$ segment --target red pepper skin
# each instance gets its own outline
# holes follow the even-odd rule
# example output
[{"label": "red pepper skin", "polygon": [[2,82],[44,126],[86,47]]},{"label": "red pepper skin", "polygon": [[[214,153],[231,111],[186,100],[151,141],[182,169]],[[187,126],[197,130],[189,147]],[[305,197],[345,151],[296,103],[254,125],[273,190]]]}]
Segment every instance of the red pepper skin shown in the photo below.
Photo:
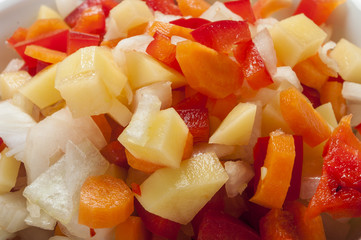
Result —
[{"label": "red pepper skin", "polygon": [[305,215],[311,218],[316,216],[323,212],[327,212],[336,217],[361,217],[361,158],[361,143],[353,133],[350,126],[351,116],[349,115],[342,118],[338,126],[333,132],[326,144],[323,151],[324,162],[321,180],[318,186],[315,194],[311,200]]},{"label": "red pepper skin", "polygon": [[155,11],[159,11],[163,13],[164,14],[178,15],[182,15],[180,10],[173,0],[145,0],[147,6]]},{"label": "red pepper skin", "polygon": [[69,33],[67,41],[67,54],[71,54],[75,52],[81,48],[91,46],[98,46],[100,42],[100,36],[95,34],[91,34],[73,31],[74,30],[70,30]]},{"label": "red pepper skin", "polygon": [[230,10],[236,14],[242,17],[242,18],[250,23],[254,24],[256,20],[256,18],[254,14],[250,0],[238,0],[234,1],[230,1],[224,2],[225,6]]},{"label": "red pepper skin", "polygon": [[134,206],[136,210],[136,211],[141,218],[143,222],[145,227],[152,233],[171,240],[176,240],[177,238],[178,233],[180,230],[181,225],[180,224],[153,214],[144,209],[140,203],[136,200],[134,202]]},{"label": "red pepper skin", "polygon": [[100,152],[104,157],[106,159],[111,163],[124,168],[129,168],[125,152],[125,148],[124,147],[119,141],[116,140],[111,142],[101,149]]},{"label": "red pepper skin", "polygon": [[186,124],[189,129],[190,132],[193,136],[193,141],[196,142],[201,142],[208,141],[209,135],[210,126],[209,125],[209,119],[208,110],[205,108],[194,108],[190,109],[180,109],[176,110],[180,116]]},{"label": "red pepper skin", "polygon": [[312,104],[313,108],[316,108],[321,105],[320,97],[320,93],[315,89],[302,84],[303,89],[302,94],[303,94],[309,99]]},{"label": "red pepper skin", "polygon": [[252,40],[244,42],[239,42],[233,52],[236,59],[239,63],[241,65],[244,77],[252,89],[257,90],[261,88],[266,87],[273,83],[272,79],[265,65],[264,61],[260,55],[255,45]]},{"label": "red pepper skin", "polygon": [[207,96],[204,95],[198,92],[197,93],[191,96],[184,99],[176,105],[174,106],[175,110],[183,109],[200,108],[205,108],[207,103]]},{"label": "red pepper skin", "polygon": [[320,24],[325,23],[328,18],[335,8],[339,5],[345,2],[347,0],[325,0],[321,1],[317,0],[301,0],[294,14],[295,15],[303,13],[304,14],[309,18],[314,21],[317,25],[322,25]]},{"label": "red pepper skin", "polygon": [[0,152],[1,152],[5,149],[6,145],[1,137],[0,138]]},{"label": "red pepper skin", "polygon": [[174,24],[176,25],[188,28],[195,29],[205,24],[210,23],[210,21],[206,19],[200,18],[181,18],[174,20],[169,23]]},{"label": "red pepper skin", "polygon": [[247,22],[243,21],[222,20],[220,21],[212,22],[201,26],[191,32],[192,37],[193,36],[194,40],[208,47],[212,48],[218,52],[229,53],[237,42],[243,41],[247,41],[251,39],[251,34]]}]

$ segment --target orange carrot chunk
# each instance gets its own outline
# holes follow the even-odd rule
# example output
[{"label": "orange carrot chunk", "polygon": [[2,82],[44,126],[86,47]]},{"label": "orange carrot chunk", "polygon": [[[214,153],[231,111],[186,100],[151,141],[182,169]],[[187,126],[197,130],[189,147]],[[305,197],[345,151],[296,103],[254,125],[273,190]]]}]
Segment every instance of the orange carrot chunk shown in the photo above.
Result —
[{"label": "orange carrot chunk", "polygon": [[35,59],[39,60],[43,62],[50,63],[52,64],[60,62],[66,58],[67,56],[67,54],[63,52],[58,51],[43,47],[35,45],[27,45],[24,54]]},{"label": "orange carrot chunk", "polygon": [[36,21],[28,28],[26,39],[26,40],[35,38],[48,33],[52,32],[56,30],[67,29],[69,29],[69,27],[63,20],[59,19],[40,19]]},{"label": "orange carrot chunk", "polygon": [[343,85],[341,82],[335,81],[329,81],[324,84],[320,90],[320,100],[322,104],[326,103],[331,102],[333,110],[335,114],[337,120],[340,121],[343,116],[346,115],[346,100],[343,98],[342,93],[342,89]]},{"label": "orange carrot chunk", "polygon": [[312,147],[316,146],[327,139],[331,133],[330,129],[327,123],[321,116],[312,106],[305,96],[297,90],[293,88],[288,89],[284,90],[280,93],[280,107],[282,115],[285,120],[294,133],[302,136],[304,141],[310,146]]},{"label": "orange carrot chunk", "polygon": [[130,216],[126,221],[120,224],[116,227],[115,234],[115,240],[146,240],[150,234],[149,233],[146,229],[141,218],[136,216]]},{"label": "orange carrot chunk", "polygon": [[177,0],[178,5],[181,12],[183,16],[187,16],[198,17],[210,7],[210,5],[207,1],[203,0]]},{"label": "orange carrot chunk", "polygon": [[88,178],[84,183],[81,189],[80,198],[79,213],[78,220],[79,218],[79,223],[87,226],[91,228],[111,228],[127,220],[127,218],[134,212],[134,196],[132,192],[123,180],[107,175],[102,175],[98,176],[93,176]]},{"label": "orange carrot chunk", "polygon": [[126,156],[129,166],[130,166],[133,168],[146,173],[152,173],[157,170],[164,167],[165,166],[155,164],[142,159],[137,158],[127,150],[125,148],[125,152]]},{"label": "orange carrot chunk", "polygon": [[104,114],[99,114],[101,115],[95,115],[91,116],[93,120],[101,131],[104,137],[108,144],[109,142],[110,144],[111,134],[112,129]]}]

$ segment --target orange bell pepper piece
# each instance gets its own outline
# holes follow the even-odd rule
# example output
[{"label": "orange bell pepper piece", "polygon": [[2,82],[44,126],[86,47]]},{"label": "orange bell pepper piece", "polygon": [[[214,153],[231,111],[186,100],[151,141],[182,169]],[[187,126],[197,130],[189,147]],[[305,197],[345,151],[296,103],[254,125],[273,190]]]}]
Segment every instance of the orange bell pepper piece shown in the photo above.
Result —
[{"label": "orange bell pepper piece", "polygon": [[283,90],[280,94],[280,107],[282,115],[285,120],[294,133],[302,136],[304,141],[310,146],[312,147],[316,146],[330,137],[331,131],[327,123],[321,116],[312,106],[308,99],[304,95],[294,88],[288,88],[290,89]]},{"label": "orange bell pepper piece", "polygon": [[134,196],[132,192],[123,180],[107,175],[101,175],[99,176],[93,176],[88,178],[84,183],[81,189],[80,195],[79,214],[78,219],[80,224],[86,225],[91,228],[109,228],[114,227],[123,222],[134,212]]},{"label": "orange bell pepper piece", "polygon": [[91,116],[93,120],[96,124],[102,133],[104,137],[108,144],[109,142],[110,144],[111,134],[112,130],[111,127],[104,114],[99,114],[101,115],[95,115]]},{"label": "orange bell pepper piece", "polygon": [[292,5],[292,0],[258,0],[253,6],[253,10],[256,18],[265,18],[269,16],[273,13],[283,8],[286,8]]},{"label": "orange bell pepper piece", "polygon": [[194,30],[192,29],[168,23],[156,21],[149,27],[148,31],[149,35],[154,36],[155,33],[158,32],[165,35],[169,37],[175,36],[179,36],[190,40],[193,40],[191,33]]},{"label": "orange bell pepper piece", "polygon": [[280,131],[271,132],[267,150],[267,152],[263,167],[262,166],[261,171],[265,172],[261,177],[258,183],[257,189],[254,195],[249,201],[268,208],[281,208],[284,202],[290,185],[295,157],[295,150],[294,139],[292,135],[286,134]]},{"label": "orange bell pepper piece", "polygon": [[207,1],[203,0],[177,0],[178,5],[181,12],[183,16],[187,16],[198,17],[210,7],[210,5]]},{"label": "orange bell pepper piece", "polygon": [[35,59],[39,60],[43,62],[50,63],[52,64],[60,62],[66,58],[67,56],[67,54],[63,52],[58,51],[43,47],[35,45],[27,45],[25,49],[24,54]]},{"label": "orange bell pepper piece", "polygon": [[14,45],[19,42],[26,40],[26,38],[28,31],[26,28],[20,27],[19,27],[7,41],[9,44]]},{"label": "orange bell pepper piece", "polygon": [[176,58],[189,85],[194,89],[203,94],[215,99],[224,98],[233,93],[241,87],[243,79],[240,66],[227,55],[218,52],[199,43],[190,41],[184,41],[177,44],[176,53]]},{"label": "orange bell pepper piece", "polygon": [[48,33],[52,32],[56,30],[69,29],[69,27],[63,20],[59,19],[40,19],[36,21],[28,28],[26,39],[26,40],[35,38]]},{"label": "orange bell pepper piece", "polygon": [[320,100],[322,104],[326,103],[331,102],[333,110],[335,114],[337,121],[340,121],[343,116],[346,115],[346,101],[343,97],[342,94],[342,90],[343,84],[339,82],[335,81],[329,81],[324,84],[320,90]]},{"label": "orange bell pepper piece", "polygon": [[126,149],[125,148],[125,152],[128,163],[132,168],[139,170],[146,173],[152,173],[159,169],[164,167],[165,166],[155,164],[144,160],[142,159],[137,158],[133,155]]},{"label": "orange bell pepper piece", "polygon": [[148,239],[149,232],[146,229],[141,218],[136,216],[130,216],[126,221],[120,224],[116,227],[115,234],[115,240],[125,240],[123,239],[130,240],[144,240]]}]

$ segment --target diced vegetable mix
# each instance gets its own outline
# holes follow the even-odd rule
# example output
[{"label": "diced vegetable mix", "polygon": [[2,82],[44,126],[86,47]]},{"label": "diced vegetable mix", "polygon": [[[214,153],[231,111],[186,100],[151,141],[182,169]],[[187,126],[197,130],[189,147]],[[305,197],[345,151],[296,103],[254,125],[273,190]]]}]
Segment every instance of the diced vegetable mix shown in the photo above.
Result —
[{"label": "diced vegetable mix", "polygon": [[[336,7],[347,0],[301,0],[294,13],[279,21],[271,16],[277,10],[290,7],[292,0],[241,0],[209,3],[203,0],[86,0],[82,1],[56,1],[59,13],[45,5],[39,8],[38,19],[28,26],[21,26],[7,39],[7,44],[16,51],[21,59],[13,59],[0,76],[0,239],[21,236],[34,229],[53,230],[51,239],[216,239],[325,239],[332,236],[350,240],[361,238],[359,220],[361,216],[360,157],[361,105],[360,90],[361,48],[344,39],[334,44],[325,30],[326,20]],[[49,232],[40,236],[38,230],[36,239],[49,239]]]}]

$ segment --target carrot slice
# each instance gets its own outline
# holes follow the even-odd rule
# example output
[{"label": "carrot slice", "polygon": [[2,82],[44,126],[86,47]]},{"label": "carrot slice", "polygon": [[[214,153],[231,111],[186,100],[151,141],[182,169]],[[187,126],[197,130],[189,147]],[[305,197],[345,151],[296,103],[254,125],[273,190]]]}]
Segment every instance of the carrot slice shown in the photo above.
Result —
[{"label": "carrot slice", "polygon": [[26,47],[24,53],[28,56],[46,63],[50,63],[52,64],[60,62],[66,58],[67,56],[67,54],[63,52],[58,51],[43,47],[35,45],[29,45],[27,46]]},{"label": "carrot slice", "polygon": [[128,163],[132,168],[139,170],[146,173],[152,173],[157,170],[164,167],[164,166],[159,165],[140,159],[137,158],[133,155],[126,149],[125,148],[125,152]]},{"label": "carrot slice", "polygon": [[40,19],[36,21],[29,27],[26,38],[27,40],[30,39],[52,32],[56,30],[67,29],[69,29],[69,27],[63,20],[59,19]]},{"label": "carrot slice", "polygon": [[126,221],[120,224],[116,227],[115,234],[115,240],[125,240],[123,239],[132,240],[144,240],[148,238],[149,233],[146,229],[141,218],[136,216],[130,216]]},{"label": "carrot slice", "polygon": [[188,133],[185,146],[184,149],[182,160],[184,160],[188,159],[192,156],[193,148],[193,136],[189,131]]},{"label": "carrot slice", "polygon": [[134,196],[132,192],[123,180],[107,175],[101,175],[99,176],[93,176],[88,178],[84,183],[81,189],[80,196],[79,213],[78,220],[79,218],[79,223],[87,226],[91,228],[111,228],[127,220],[134,210]]},{"label": "carrot slice", "polygon": [[188,28],[169,23],[168,23],[156,21],[149,27],[148,32],[151,36],[154,36],[155,33],[158,32],[165,35],[169,37],[175,36],[179,36],[190,40],[193,40],[191,33],[194,30],[189,28]]},{"label": "carrot slice", "polygon": [[265,18],[269,16],[273,13],[283,8],[286,8],[292,5],[292,0],[258,0],[253,6],[253,10],[256,17],[257,18]]},{"label": "carrot slice", "polygon": [[282,208],[285,199],[290,185],[295,157],[295,150],[294,139],[292,135],[286,134],[281,131],[276,131],[271,133],[267,149],[267,152],[263,167],[261,169],[263,172],[259,181],[255,195],[250,200],[250,201],[268,208]]},{"label": "carrot slice", "polygon": [[178,5],[181,12],[183,16],[187,16],[198,17],[210,7],[210,5],[207,1],[203,0],[177,0]]},{"label": "carrot slice", "polygon": [[288,89],[284,90],[280,93],[280,107],[282,115],[285,120],[294,133],[302,136],[304,141],[310,146],[312,147],[316,146],[327,139],[330,135],[331,131],[327,123],[321,116],[312,106],[305,96],[297,90],[293,88]]},{"label": "carrot slice", "polygon": [[333,110],[335,114],[337,120],[340,121],[343,116],[346,115],[346,100],[343,98],[342,94],[342,90],[343,84],[339,82],[335,81],[329,81],[324,84],[320,90],[320,100],[322,104],[326,103],[331,102]]},{"label": "carrot slice", "polygon": [[109,143],[110,143],[112,129],[110,125],[105,116],[105,114],[101,114],[99,115],[93,115],[92,118],[93,120],[101,131],[104,137],[108,144]]}]

